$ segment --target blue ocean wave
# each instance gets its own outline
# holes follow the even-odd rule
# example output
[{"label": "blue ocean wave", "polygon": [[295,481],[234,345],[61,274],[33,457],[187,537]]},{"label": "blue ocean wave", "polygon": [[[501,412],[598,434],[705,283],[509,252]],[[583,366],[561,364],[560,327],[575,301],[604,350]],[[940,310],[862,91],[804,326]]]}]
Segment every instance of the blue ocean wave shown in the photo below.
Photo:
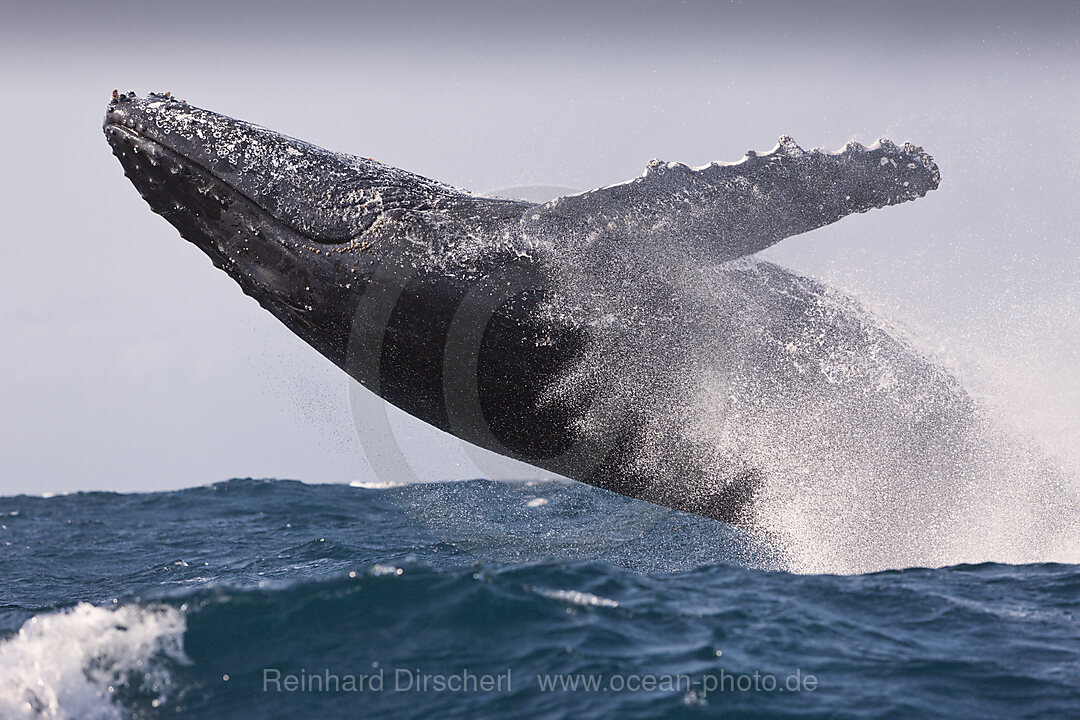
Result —
[{"label": "blue ocean wave", "polygon": [[1080,567],[1072,565],[970,565],[896,570],[864,575],[798,575],[784,572],[782,552],[731,527],[568,483],[469,482],[373,489],[279,481],[238,480],[201,488],[141,495],[91,493],[49,498],[0,498],[5,551],[0,557],[0,716],[76,718],[515,717],[1066,717],[1080,706]]}]

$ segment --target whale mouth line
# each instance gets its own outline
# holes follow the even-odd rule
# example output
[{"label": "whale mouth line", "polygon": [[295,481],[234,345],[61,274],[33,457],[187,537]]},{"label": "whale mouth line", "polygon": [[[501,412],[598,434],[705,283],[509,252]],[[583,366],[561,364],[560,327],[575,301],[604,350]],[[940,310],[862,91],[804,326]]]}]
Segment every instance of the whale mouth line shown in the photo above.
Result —
[{"label": "whale mouth line", "polygon": [[[287,211],[271,207],[247,190],[243,186],[216,171],[204,160],[197,159],[180,149],[148,133],[131,119],[108,117],[102,128],[115,153],[119,157],[114,137],[118,135],[132,143],[152,150],[204,175],[237,196],[249,202],[274,222],[284,227],[304,240],[321,245],[349,243],[376,221],[374,217],[361,228],[342,232],[319,232],[305,226],[304,222]],[[147,156],[153,159],[152,154],[148,151]]]},{"label": "whale mouth line", "polygon": [[103,127],[110,144],[115,150],[116,146],[109,134],[110,131],[117,131],[128,139],[137,141],[141,144],[169,154],[174,158],[199,169],[210,175],[216,180],[226,185],[225,181],[200,163],[157,140],[129,125],[118,122],[106,122]]},{"label": "whale mouth line", "polygon": [[[140,145],[151,149],[179,163],[187,166],[207,176],[214,181],[236,195],[243,198],[270,218],[277,222],[282,222],[270,210],[203,164],[167,145],[153,138],[126,124],[118,122],[109,122],[104,124],[103,129],[116,155],[118,150],[109,134],[110,130],[118,132],[129,140],[136,143],[136,148]],[[147,157],[152,159],[151,155],[147,152]]]},{"label": "whale mouth line", "polygon": [[[123,123],[110,122],[102,126],[117,158],[129,157],[133,153],[141,153],[155,166],[160,167],[163,160],[171,161],[186,167],[192,174],[200,176],[217,186],[219,195],[227,194],[248,207],[248,212],[261,214],[263,222],[281,223],[279,219],[265,207],[197,161]],[[211,233],[192,234],[181,230],[182,235],[210,256],[217,266],[233,265],[238,262],[238,255],[223,244]],[[259,274],[256,267],[254,272],[247,272],[236,279],[248,294],[253,294],[257,287],[270,291],[292,311],[302,315],[307,314],[311,309],[294,301],[286,294],[279,292],[280,288]],[[188,190],[205,196],[210,195],[210,190],[195,183],[181,181],[178,184],[186,185]],[[147,194],[168,192],[151,184],[145,191],[140,188],[140,193],[154,206]],[[111,130],[133,146],[131,151],[114,141],[114,135]],[[137,167],[133,170],[124,169],[126,173],[139,172]],[[160,208],[158,212],[167,213],[166,208]],[[154,161],[154,154],[162,159]],[[147,174],[142,174],[146,180]]]}]

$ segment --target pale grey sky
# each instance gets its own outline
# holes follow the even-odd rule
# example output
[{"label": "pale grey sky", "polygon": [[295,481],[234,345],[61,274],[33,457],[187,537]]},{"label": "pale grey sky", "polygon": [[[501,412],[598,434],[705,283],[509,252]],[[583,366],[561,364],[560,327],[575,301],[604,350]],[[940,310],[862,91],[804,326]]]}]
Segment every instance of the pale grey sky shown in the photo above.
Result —
[{"label": "pale grey sky", "polygon": [[[919,202],[860,216],[782,243],[768,257],[842,287],[910,328],[915,339],[1063,458],[1080,466],[1080,280],[1080,133],[1080,4],[915,3],[899,13],[893,4],[590,3],[405,3],[391,7],[340,3],[126,3],[99,8],[73,3],[5,6],[0,37],[2,112],[0,320],[6,351],[0,359],[0,494],[88,489],[143,490],[201,484],[236,476],[292,477],[311,482],[376,480],[353,430],[345,377],[265,313],[137,197],[103,139],[99,125],[111,90],[170,90],[189,101],[333,148],[364,155],[477,191],[532,184],[588,188],[631,178],[653,157],[698,164],[739,158],[746,149],[768,150],[784,132],[806,147],[838,148],[851,138],[870,143],[881,135],[923,145],[937,158],[943,187]],[[403,449],[420,476],[431,478],[485,475],[452,441],[398,417]]]}]

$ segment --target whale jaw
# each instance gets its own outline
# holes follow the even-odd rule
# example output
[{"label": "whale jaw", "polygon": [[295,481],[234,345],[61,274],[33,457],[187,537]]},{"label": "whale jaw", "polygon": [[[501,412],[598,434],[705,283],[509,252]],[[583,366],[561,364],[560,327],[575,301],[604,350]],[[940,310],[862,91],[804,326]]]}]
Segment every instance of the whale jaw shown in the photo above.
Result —
[{"label": "whale jaw", "polygon": [[240,285],[241,289],[327,357],[337,361],[346,350],[350,318],[345,310],[352,287],[362,288],[362,279],[356,277],[356,264],[348,271],[321,249],[320,245],[305,237],[217,173],[203,166],[204,157],[187,155],[165,144],[168,140],[149,128],[155,118],[130,112],[119,114],[111,106],[102,130],[128,178],[154,212],[163,217]]},{"label": "whale jaw", "polygon": [[107,109],[103,127],[112,144],[117,132],[130,132],[165,149],[245,197],[298,236],[317,243],[341,243],[357,237],[373,225],[382,209],[382,200],[363,190],[383,169],[379,163],[332,152],[246,122],[201,109],[158,93],[144,98],[117,94]]}]

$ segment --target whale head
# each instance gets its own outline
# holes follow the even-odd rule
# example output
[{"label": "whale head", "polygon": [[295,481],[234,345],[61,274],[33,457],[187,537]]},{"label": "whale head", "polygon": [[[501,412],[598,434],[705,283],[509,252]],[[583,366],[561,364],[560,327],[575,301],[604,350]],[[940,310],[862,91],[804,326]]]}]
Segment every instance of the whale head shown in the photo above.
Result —
[{"label": "whale head", "polygon": [[350,310],[377,265],[413,263],[431,225],[430,214],[448,217],[474,197],[447,186],[365,158],[332,152],[256,125],[195,107],[165,94],[137,95],[115,93],[105,116],[102,130],[130,180],[155,212],[163,216],[233,278],[244,290],[320,351],[337,361],[344,351],[350,329]]},{"label": "whale head", "polygon": [[[354,189],[368,169],[357,159],[335,154],[260,127],[190,106],[167,95],[153,94],[145,98],[117,94],[107,109],[103,130],[125,173],[149,205],[239,283],[243,290],[299,332],[305,325],[320,326],[319,332],[340,323],[323,316],[325,309],[339,306],[334,300],[357,267],[354,261],[348,269],[330,253],[361,238],[377,219],[377,199]],[[309,331],[304,339],[316,340]]]}]

